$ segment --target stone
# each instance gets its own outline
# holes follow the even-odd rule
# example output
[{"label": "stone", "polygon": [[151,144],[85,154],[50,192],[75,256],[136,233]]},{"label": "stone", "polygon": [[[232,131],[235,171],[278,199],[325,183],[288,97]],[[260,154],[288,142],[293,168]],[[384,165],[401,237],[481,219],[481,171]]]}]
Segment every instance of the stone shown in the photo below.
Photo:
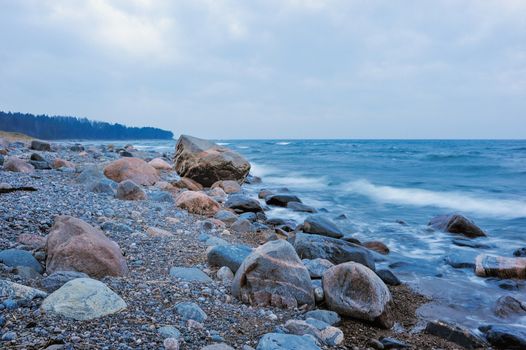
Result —
[{"label": "stone", "polygon": [[328,346],[335,346],[339,345],[343,342],[344,338],[343,332],[339,329],[331,326],[321,321],[313,319],[307,319],[306,321],[302,320],[288,320],[284,327],[289,333],[297,335],[311,335],[316,338],[320,342]]},{"label": "stone", "polygon": [[207,256],[207,260],[209,265],[214,266],[227,266],[234,274],[238,270],[245,258],[249,256],[252,252],[252,248],[244,245],[217,245],[209,249]]},{"label": "stone", "polygon": [[262,306],[273,305],[271,306],[291,308],[304,305],[313,306],[315,302],[308,270],[304,267],[291,244],[283,240],[278,240],[265,243],[254,250],[243,262],[237,271],[232,286],[232,294],[243,302]]},{"label": "stone", "polygon": [[42,236],[34,234],[20,234],[17,238],[17,242],[26,246],[31,249],[38,250],[40,250],[44,248],[46,243],[46,238]]},{"label": "stone", "polygon": [[231,224],[235,222],[238,218],[238,216],[232,212],[228,210],[219,210],[214,216],[214,218],[220,220],[225,223],[227,224]]},{"label": "stone", "polygon": [[138,158],[128,157],[115,160],[106,166],[103,171],[106,177],[119,183],[125,180],[130,180],[139,185],[146,185],[148,186],[153,185],[160,180],[157,170],[143,160]]},{"label": "stone", "polygon": [[79,183],[88,184],[99,180],[99,179],[104,177],[104,175],[102,169],[100,169],[98,165],[90,164],[85,166],[75,180]]},{"label": "stone", "polygon": [[75,169],[75,164],[69,161],[63,159],[57,158],[53,160],[52,167],[54,169],[66,168],[70,168]]},{"label": "stone", "polygon": [[85,151],[84,145],[83,147],[81,144],[75,144],[71,146],[70,145],[70,150],[74,152],[80,152]]},{"label": "stone", "polygon": [[185,267],[172,267],[170,270],[170,276],[177,278],[183,281],[192,282],[201,282],[205,283],[212,282],[212,279],[206,274],[198,268],[190,267],[191,268]]},{"label": "stone", "polygon": [[327,323],[328,325],[335,326],[339,325],[341,323],[341,319],[337,312],[327,310],[323,310],[319,309],[320,310],[315,310],[309,311],[304,315],[305,319],[309,319],[309,318],[318,320]]},{"label": "stone", "polygon": [[252,212],[258,213],[259,212],[263,212],[263,209],[259,201],[257,200],[241,194],[231,194],[225,203],[225,207],[233,210],[237,213]]},{"label": "stone", "polygon": [[322,278],[324,272],[333,266],[335,265],[326,259],[317,258],[312,260],[307,259],[303,259],[302,261],[305,266],[308,270],[311,278],[316,278],[318,279]]},{"label": "stone", "polygon": [[485,335],[490,344],[498,348],[504,349],[515,350],[521,350],[526,349],[526,327],[518,325],[492,325],[488,326],[484,326],[479,328]]},{"label": "stone", "polygon": [[2,333],[1,340],[4,341],[12,341],[16,339],[17,338],[17,334],[16,333],[12,331],[9,331],[3,334]]},{"label": "stone", "polygon": [[191,191],[199,191],[203,190],[203,186],[195,181],[191,179],[186,177],[182,177],[179,181],[172,183],[174,187],[182,189],[187,189]]},{"label": "stone", "polygon": [[478,277],[490,277],[509,278],[526,279],[526,258],[518,257],[515,258],[498,256],[486,254],[481,254],[476,257],[475,264],[475,272]]},{"label": "stone", "polygon": [[332,221],[321,214],[316,214],[310,216],[306,218],[303,224],[303,232],[308,233],[316,234],[335,238],[339,238],[343,237],[343,233],[341,231]]},{"label": "stone", "polygon": [[164,203],[170,203],[175,204],[175,201],[172,195],[169,193],[161,191],[154,191],[149,193],[148,197],[151,201],[155,202]]},{"label": "stone", "polygon": [[146,194],[141,187],[131,180],[124,180],[118,184],[116,193],[115,197],[122,200],[146,200]]},{"label": "stone", "polygon": [[313,338],[309,336],[301,336],[289,334],[275,333],[267,333],[261,337],[255,350],[320,350],[322,349],[318,346]]},{"label": "stone", "polygon": [[299,256],[303,259],[311,259],[322,258],[328,260],[334,264],[339,264],[350,261],[357,262],[364,265],[373,270],[375,270],[375,264],[373,254],[368,250],[361,246],[341,240],[329,237],[313,234],[298,233],[296,236],[294,246]]},{"label": "stone", "polygon": [[286,207],[294,211],[299,212],[313,213],[317,213],[317,210],[314,208],[303,203],[297,202],[288,202]]},{"label": "stone", "polygon": [[486,236],[486,233],[481,229],[471,220],[461,215],[457,214],[449,214],[435,217],[427,224],[435,229],[440,230],[446,232],[457,234],[461,234],[467,237],[472,238]]},{"label": "stone", "polygon": [[452,244],[463,247],[468,247],[476,249],[483,248],[481,249],[486,249],[491,247],[490,245],[479,242],[474,239],[468,238],[457,238],[452,240]]},{"label": "stone", "polygon": [[30,301],[37,298],[43,298],[47,297],[47,293],[38,289],[33,288],[6,280],[0,279],[0,300],[9,299],[7,298],[18,300],[26,301]]},{"label": "stone", "polygon": [[117,243],[106,237],[102,231],[94,227],[79,219],[68,216],[57,216],[48,236],[46,246],[47,255],[46,266],[46,272],[50,274],[56,271],[77,271],[86,273],[91,277],[99,278],[106,276],[122,276],[127,274],[128,270],[126,262]]},{"label": "stone", "polygon": [[181,318],[183,321],[192,320],[196,321],[200,323],[204,322],[207,318],[206,313],[196,304],[192,302],[181,302],[175,306],[176,312]]},{"label": "stone", "polygon": [[367,241],[369,242],[364,242],[362,245],[367,248],[371,250],[375,251],[383,255],[385,255],[389,254],[390,250],[389,249],[383,242],[377,241]]},{"label": "stone", "polygon": [[161,158],[155,158],[148,162],[149,165],[158,170],[171,170],[172,168],[172,166],[167,162]]},{"label": "stone", "polygon": [[325,295],[325,300],[329,309],[336,312],[341,315],[376,323],[382,327],[387,328],[392,327],[393,323],[391,312],[391,308],[392,298],[389,290],[383,282],[372,270],[361,264],[353,262],[347,262],[333,267],[326,271],[323,276],[323,288]]},{"label": "stone", "polygon": [[42,277],[39,272],[38,272],[32,268],[27,266],[17,266],[14,270],[14,271],[21,279],[26,280],[37,280],[41,278]]},{"label": "stone", "polygon": [[438,320],[436,321],[428,322],[424,332],[444,339],[459,345],[467,349],[486,348],[488,344],[483,338],[477,335],[471,331],[467,329],[454,324],[447,323],[447,322]]},{"label": "stone", "polygon": [[44,157],[37,153],[32,153],[30,156],[30,160],[35,161],[42,162],[46,162],[46,159]]},{"label": "stone", "polygon": [[516,299],[511,296],[501,296],[497,301],[495,307],[495,311],[494,309],[496,315],[502,318],[506,318],[512,316],[526,316],[526,303],[520,301]]},{"label": "stone", "polygon": [[60,288],[48,296],[43,302],[41,306],[42,311],[54,315],[59,315],[69,319],[82,320],[90,320],[116,313],[126,308],[127,306],[123,299],[116,294],[102,282],[88,278],[77,278],[66,283]]},{"label": "stone", "polygon": [[42,170],[48,170],[52,169],[51,165],[46,161],[38,161],[30,160],[27,162],[35,168],[33,169]]},{"label": "stone", "polygon": [[254,232],[255,230],[250,221],[246,219],[240,218],[234,222],[231,226],[230,229],[235,232],[241,233],[250,232]]},{"label": "stone", "polygon": [[158,333],[164,338],[173,338],[178,339],[181,337],[181,333],[180,332],[177,328],[173,326],[167,325],[168,326],[163,326],[158,328]]},{"label": "stone", "polygon": [[407,344],[396,339],[387,337],[382,337],[381,336],[380,341],[385,349],[401,349],[408,348],[411,347]]},{"label": "stone", "polygon": [[516,249],[513,253],[514,256],[517,257],[526,257],[526,247],[524,247],[522,248]]},{"label": "stone", "polygon": [[258,218],[256,213],[250,212],[246,212],[239,215],[240,220],[241,219],[245,219],[251,222],[253,222],[257,221]]},{"label": "stone", "polygon": [[391,270],[387,269],[380,269],[382,270],[377,270],[376,273],[386,285],[397,286],[401,284],[401,282],[399,279]]},{"label": "stone", "polygon": [[29,267],[35,270],[36,272],[41,273],[43,272],[43,268],[40,264],[30,252],[24,250],[14,249],[9,249],[0,251],[0,262],[6,265],[11,267],[24,266]]},{"label": "stone", "polygon": [[6,171],[16,172],[27,173],[31,173],[35,170],[34,166],[28,163],[23,160],[16,157],[11,156],[5,160],[3,166]]},{"label": "stone", "polygon": [[220,146],[210,141],[186,135],[181,135],[177,143],[174,161],[177,172],[180,176],[188,177],[196,181],[206,187],[210,187],[216,182],[222,180],[233,180],[242,183],[247,176],[250,170],[250,164],[247,160],[237,153],[223,146]]},{"label": "stone", "polygon": [[51,150],[51,145],[47,142],[39,140],[32,140],[30,145],[30,149],[40,151],[46,151],[50,152]]},{"label": "stone", "polygon": [[222,180],[214,183],[211,187],[213,189],[217,188],[221,188],[226,194],[237,193],[242,191],[240,184],[236,181],[230,180]]},{"label": "stone", "polygon": [[177,196],[175,202],[176,206],[182,209],[184,209],[191,213],[201,215],[212,216],[216,214],[221,208],[219,204],[214,200],[203,192],[189,191],[184,191]]},{"label": "stone", "polygon": [[265,197],[265,201],[267,205],[271,205],[283,207],[287,207],[288,203],[293,202],[301,203],[301,200],[295,195],[284,193],[286,194],[271,194]]},{"label": "stone", "polygon": [[201,350],[235,350],[234,348],[224,343],[215,343],[217,344],[208,345],[204,347],[201,348]]},{"label": "stone", "polygon": [[163,345],[165,350],[179,350],[179,340],[176,338],[166,338],[165,340],[164,338]]},{"label": "stone", "polygon": [[45,290],[49,292],[53,292],[61,287],[66,283],[72,280],[79,278],[88,278],[89,276],[83,272],[69,271],[57,271],[42,279],[42,286]]},{"label": "stone", "polygon": [[118,185],[116,182],[106,178],[100,178],[86,185],[87,189],[87,190],[91,192],[98,193],[114,194],[116,189],[117,189]]},{"label": "stone", "polygon": [[146,232],[149,236],[154,237],[172,237],[173,235],[173,233],[169,231],[160,228],[154,227],[148,227],[146,230]]},{"label": "stone", "polygon": [[234,278],[234,274],[231,270],[231,269],[226,266],[222,266],[217,272],[217,278],[223,282],[224,283],[232,283],[232,282]]}]

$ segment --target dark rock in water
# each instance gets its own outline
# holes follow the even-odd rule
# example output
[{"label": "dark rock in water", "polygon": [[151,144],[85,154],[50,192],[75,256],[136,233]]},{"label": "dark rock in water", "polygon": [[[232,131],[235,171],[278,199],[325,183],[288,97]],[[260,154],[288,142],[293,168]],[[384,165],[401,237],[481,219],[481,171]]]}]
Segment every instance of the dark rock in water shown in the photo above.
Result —
[{"label": "dark rock in water", "polygon": [[448,215],[438,216],[430,220],[428,225],[436,229],[450,233],[461,234],[471,238],[483,236],[486,236],[485,232],[477,226],[474,222],[467,218],[461,215],[457,214],[452,214]]},{"label": "dark rock in water", "polygon": [[252,253],[252,248],[244,245],[218,245],[211,248],[208,252],[207,256],[208,264],[220,267],[225,266],[229,267],[231,271],[236,272],[239,268],[246,257]]},{"label": "dark rock in water", "polygon": [[317,345],[315,339],[311,337],[288,334],[278,333],[268,333],[262,336],[257,346],[256,350],[321,350],[321,348]]},{"label": "dark rock in water", "polygon": [[491,325],[485,326],[479,328],[485,335],[490,344],[498,348],[514,350],[521,350],[526,349],[526,327],[521,326],[501,325]]},{"label": "dark rock in water", "polygon": [[87,187],[88,191],[96,193],[99,193],[114,194],[116,189],[117,189],[118,185],[117,183],[109,179],[105,178],[99,178],[99,179],[88,184]]},{"label": "dark rock in water", "polygon": [[118,185],[115,197],[122,200],[142,200],[146,199],[146,194],[141,187],[131,180],[124,180],[118,184]]},{"label": "dark rock in water", "polygon": [[495,307],[495,314],[500,317],[504,318],[512,316],[526,316],[526,303],[520,301],[510,296],[501,296],[497,301]]},{"label": "dark rock in water", "polygon": [[40,151],[51,151],[51,146],[48,142],[37,140],[32,140],[31,142],[30,149]]},{"label": "dark rock in water", "polygon": [[193,320],[201,323],[205,321],[207,317],[206,313],[196,304],[192,302],[181,302],[175,306],[177,314],[181,317],[181,319],[185,321],[189,320]]},{"label": "dark rock in water", "polygon": [[501,280],[498,285],[501,289],[513,291],[515,290],[519,290],[519,286],[517,282],[513,280]]},{"label": "dark rock in water", "polygon": [[348,219],[348,216],[345,214],[342,214],[338,215],[336,218],[335,216],[335,220],[344,220]]},{"label": "dark rock in water", "polygon": [[291,202],[287,203],[287,208],[297,212],[316,213],[317,211],[316,209],[312,207],[302,203],[298,202]]},{"label": "dark rock in water", "polygon": [[395,274],[390,270],[386,269],[384,269],[376,271],[377,275],[382,279],[382,281],[388,285],[395,286],[397,286],[401,284],[401,282]]},{"label": "dark rock in water", "polygon": [[520,248],[515,250],[513,253],[514,256],[517,257],[526,257],[526,247],[522,248]]},{"label": "dark rock in water", "polygon": [[47,160],[39,154],[37,153],[32,153],[30,156],[30,160],[35,161],[44,162]]},{"label": "dark rock in water", "polygon": [[454,253],[449,255],[444,258],[445,263],[453,267],[454,268],[461,269],[465,268],[470,269],[474,269],[475,267],[475,258],[476,257],[471,254]]},{"label": "dark rock in water", "polygon": [[477,276],[484,277],[515,278],[522,279],[526,279],[526,258],[512,258],[485,254],[481,254],[476,257],[476,265],[475,272]]},{"label": "dark rock in water", "polygon": [[251,212],[255,212],[255,213],[264,211],[259,201],[257,200],[241,194],[234,194],[229,196],[225,204],[225,207],[233,210],[237,213]]},{"label": "dark rock in water", "polygon": [[297,196],[290,194],[272,194],[268,196],[265,199],[267,205],[272,205],[277,206],[286,207],[288,203],[293,202],[301,203],[301,201]]},{"label": "dark rock in water", "polygon": [[362,243],[357,239],[350,234],[346,234],[341,239],[345,241],[359,245],[362,245]]},{"label": "dark rock in water", "polygon": [[121,157],[134,157],[134,156],[131,152],[124,150],[122,151],[120,151],[119,154]]},{"label": "dark rock in water", "polygon": [[319,214],[315,215],[312,215],[306,218],[303,224],[303,232],[310,233],[322,235],[334,238],[339,238],[343,237],[343,234],[339,228],[330,220],[323,215]]},{"label": "dark rock in water", "polygon": [[260,177],[249,174],[249,176],[248,174],[245,180],[245,183],[250,184],[258,184],[262,183],[262,179]]},{"label": "dark rock in water", "polygon": [[384,349],[400,349],[407,348],[410,346],[409,345],[396,339],[387,337],[381,337],[380,340],[384,347]]},{"label": "dark rock in water", "polygon": [[274,194],[274,191],[267,189],[261,189],[258,193],[258,198],[263,199],[267,198],[266,197],[271,195]]},{"label": "dark rock in water", "polygon": [[403,220],[396,220],[395,222],[401,225],[405,225],[404,226],[408,224]]},{"label": "dark rock in water", "polygon": [[369,242],[364,242],[362,245],[367,248],[371,250],[375,251],[383,255],[385,255],[389,254],[390,250],[389,249],[383,242],[377,241],[367,241]]},{"label": "dark rock in water", "polygon": [[194,282],[202,282],[206,283],[208,282],[212,282],[211,278],[198,268],[186,267],[172,267],[170,270],[170,276],[177,278],[183,281]]},{"label": "dark rock in water", "polygon": [[196,181],[206,187],[210,187],[216,182],[222,180],[234,180],[240,183],[244,181],[248,174],[250,169],[250,164],[247,160],[237,153],[223,146],[220,146],[210,141],[186,135],[181,135],[177,143],[174,161],[177,173],[182,177],[187,177]]},{"label": "dark rock in water", "polygon": [[452,342],[461,346],[467,349],[486,348],[488,345],[486,341],[481,337],[475,334],[469,330],[461,327],[457,325],[452,324],[442,321],[433,321],[428,323],[424,331],[429,334],[434,335]]},{"label": "dark rock in water", "polygon": [[375,270],[375,264],[373,255],[370,251],[363,247],[358,245],[334,238],[313,234],[297,233],[294,245],[299,256],[303,259],[311,259],[322,258],[328,260],[337,265],[342,263],[352,261],[360,263],[368,267],[373,270]]},{"label": "dark rock in water", "polygon": [[6,250],[0,251],[0,260],[3,264],[11,267],[24,266],[29,267],[33,269],[39,273],[43,273],[43,268],[40,264],[30,252],[24,250],[14,249],[8,249]]},{"label": "dark rock in water", "polygon": [[74,271],[57,271],[42,279],[42,285],[45,290],[49,292],[53,292],[58,289],[71,280],[78,278],[88,278],[89,276],[85,273]]},{"label": "dark rock in water", "polygon": [[481,243],[474,240],[458,238],[459,239],[454,239],[453,238],[452,243],[458,246],[464,247],[477,248],[475,249],[481,248],[483,249],[490,248],[490,246],[486,244]]},{"label": "dark rock in water", "polygon": [[319,310],[315,310],[309,311],[304,315],[305,319],[311,318],[314,319],[327,323],[328,325],[335,326],[339,325],[341,321],[341,317],[337,313],[333,311],[325,310],[317,309]]},{"label": "dark rock in water", "polygon": [[264,244],[255,249],[243,262],[237,271],[232,286],[232,294],[243,302],[261,306],[273,306],[285,308],[292,308],[304,305],[314,306],[315,302],[309,272],[302,263],[291,244],[283,240],[276,240]]}]

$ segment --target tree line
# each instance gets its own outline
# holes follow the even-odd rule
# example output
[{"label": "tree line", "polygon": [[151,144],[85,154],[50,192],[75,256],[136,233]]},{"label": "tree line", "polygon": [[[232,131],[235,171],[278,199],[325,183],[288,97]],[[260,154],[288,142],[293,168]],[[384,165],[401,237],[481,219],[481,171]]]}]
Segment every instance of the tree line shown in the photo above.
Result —
[{"label": "tree line", "polygon": [[5,112],[0,111],[0,130],[11,132],[16,132],[23,133],[29,136],[46,140],[76,139],[123,140],[146,139],[173,139],[173,132],[151,127],[128,127],[119,123],[113,124],[107,122],[93,121],[86,118],[81,118],[66,116],[58,116],[36,115],[19,113]]}]

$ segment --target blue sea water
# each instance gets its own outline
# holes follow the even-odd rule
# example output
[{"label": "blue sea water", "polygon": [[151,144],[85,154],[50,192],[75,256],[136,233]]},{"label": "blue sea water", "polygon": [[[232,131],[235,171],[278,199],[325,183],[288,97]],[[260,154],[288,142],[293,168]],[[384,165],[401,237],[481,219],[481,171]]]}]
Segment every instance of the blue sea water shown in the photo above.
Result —
[{"label": "blue sea water", "polygon": [[[499,287],[501,280],[477,277],[472,269],[455,269],[444,262],[445,257],[453,255],[474,263],[475,256],[481,252],[513,257],[514,249],[526,246],[526,140],[431,141],[363,140],[219,140],[218,142],[243,154],[252,163],[252,174],[263,178],[262,184],[248,186],[247,190],[255,194],[261,188],[275,188],[286,187],[300,197],[303,202],[319,209],[325,208],[329,217],[335,219],[343,213],[347,219],[336,221],[340,227],[362,241],[379,240],[387,244],[391,250],[385,261],[377,263],[380,268],[396,263],[392,269],[402,280],[421,292],[432,297],[434,302],[420,309],[422,317],[449,319],[474,328],[480,324],[504,322],[495,316],[493,310],[495,302],[501,295],[511,295],[523,300],[526,287],[523,281],[516,281],[518,289],[510,291]],[[462,213],[472,219],[487,232],[488,237],[475,240],[490,247],[477,249],[453,245],[452,240],[460,237],[432,230],[426,225],[433,216],[452,212]],[[285,209],[272,209],[267,215],[271,217],[288,217],[301,222],[305,216]],[[142,147],[173,151],[174,143],[144,143]],[[526,325],[526,318],[513,320]]]}]

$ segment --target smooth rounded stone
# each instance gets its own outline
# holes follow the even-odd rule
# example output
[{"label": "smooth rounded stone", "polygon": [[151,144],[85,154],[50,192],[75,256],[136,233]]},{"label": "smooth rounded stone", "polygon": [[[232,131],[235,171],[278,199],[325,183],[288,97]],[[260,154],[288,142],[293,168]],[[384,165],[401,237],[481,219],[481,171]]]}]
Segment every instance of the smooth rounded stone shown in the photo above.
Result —
[{"label": "smooth rounded stone", "polygon": [[32,140],[30,145],[30,149],[40,151],[46,151],[50,152],[51,151],[51,147],[50,143],[44,141],[38,140]]},{"label": "smooth rounded stone", "polygon": [[475,267],[475,261],[476,255],[468,253],[454,253],[444,257],[444,262],[454,268],[459,269],[474,269]]},{"label": "smooth rounded stone", "polygon": [[288,194],[284,193],[286,194],[271,194],[265,197],[265,201],[267,205],[271,205],[283,207],[287,207],[288,203],[293,202],[301,203],[301,201],[296,195]]},{"label": "smooth rounded stone", "polygon": [[48,235],[46,247],[47,254],[46,267],[46,271],[49,275],[56,271],[76,271],[83,272],[92,277],[98,278],[106,276],[122,276],[127,274],[128,268],[125,260],[117,243],[111,240],[100,230],[79,219],[68,216],[57,216],[49,234]]},{"label": "smooth rounded stone", "polygon": [[297,202],[288,202],[286,206],[287,208],[297,212],[316,213],[317,213],[317,210],[314,208],[303,203]]},{"label": "smooth rounded stone", "polygon": [[230,227],[231,230],[235,232],[241,233],[248,232],[254,232],[255,230],[250,221],[246,219],[240,218],[234,222]]},{"label": "smooth rounded stone", "polygon": [[88,278],[89,276],[85,273],[74,271],[57,271],[42,279],[42,286],[45,290],[49,292],[53,292],[61,287],[66,283],[74,279],[81,278]]},{"label": "smooth rounded stone", "polygon": [[123,157],[129,158],[134,157],[133,153],[130,152],[125,150],[123,150],[119,152],[119,154],[122,158]]},{"label": "smooth rounded stone", "polygon": [[28,163],[38,170],[48,170],[52,169],[51,165],[46,161],[41,161],[29,160]]},{"label": "smooth rounded stone", "polygon": [[256,213],[251,212],[247,212],[239,215],[240,220],[241,219],[245,219],[251,222],[255,222],[258,218]]},{"label": "smooth rounded stone", "polygon": [[35,270],[36,272],[41,273],[45,270],[43,268],[40,264],[30,252],[24,250],[14,249],[9,249],[0,251],[0,261],[5,265],[12,267],[22,266],[29,267]]},{"label": "smooth rounded stone", "polygon": [[189,178],[185,177],[181,177],[179,180],[171,184],[175,187],[182,189],[187,189],[191,191],[199,191],[203,190],[203,186],[195,181]]},{"label": "smooth rounded stone", "polygon": [[216,182],[222,180],[233,180],[242,183],[250,171],[250,164],[247,160],[237,153],[226,147],[218,145],[210,141],[186,135],[181,135],[177,143],[176,148],[174,161],[177,172],[180,176],[188,177],[207,187],[211,186]]},{"label": "smooth rounded stone", "polygon": [[99,193],[114,194],[116,189],[117,189],[118,185],[117,183],[109,179],[105,178],[100,178],[90,183],[88,183],[86,187],[88,191],[96,193]]},{"label": "smooth rounded stone", "polygon": [[149,201],[150,200],[154,202],[165,203],[175,203],[173,196],[169,193],[161,191],[153,191],[148,194]]},{"label": "smooth rounded stone", "polygon": [[221,208],[220,204],[204,193],[200,192],[192,191],[188,190],[181,193],[176,197],[175,204],[178,208],[184,209],[191,213],[200,215],[211,216],[215,215]]},{"label": "smooth rounded stone", "polygon": [[164,338],[163,345],[165,350],[179,350],[179,340],[176,338],[166,338],[165,340]]},{"label": "smooth rounded stone", "polygon": [[344,339],[343,332],[337,328],[329,325],[321,321],[313,319],[307,320],[289,320],[285,323],[284,327],[288,333],[302,336],[305,335],[311,335],[316,338],[320,342],[328,346],[336,346],[342,343]]},{"label": "smooth rounded stone", "polygon": [[32,173],[35,169],[33,165],[30,164],[23,160],[13,156],[11,156],[5,160],[3,166],[4,170],[14,172],[28,173]]},{"label": "smooth rounded stone", "polygon": [[526,257],[526,247],[524,247],[522,248],[516,249],[513,253],[514,256],[517,257]]},{"label": "smooth rounded stone", "polygon": [[354,261],[366,266],[375,271],[375,263],[373,254],[367,249],[361,246],[338,239],[314,234],[297,233],[294,244],[296,250],[299,256],[303,259],[311,259],[322,258],[328,260],[334,264],[340,264],[345,262]]},{"label": "smooth rounded stone", "polygon": [[23,285],[9,281],[0,279],[0,300],[6,299],[8,298],[25,301],[29,301],[38,298],[43,298],[47,297],[47,293],[38,289],[33,288]]},{"label": "smooth rounded stone", "polygon": [[180,317],[183,321],[192,320],[202,323],[207,319],[206,313],[196,304],[192,302],[181,302],[175,306],[176,312]]},{"label": "smooth rounded stone", "polygon": [[410,347],[409,345],[396,339],[387,337],[382,337],[379,339],[385,349],[401,349]]},{"label": "smooth rounded stone", "polygon": [[214,183],[211,187],[211,189],[220,188],[227,194],[236,193],[241,192],[241,188],[240,184],[236,181],[230,180],[224,180],[222,181],[218,181]]},{"label": "smooth rounded stone", "polygon": [[214,218],[222,221],[227,224],[231,224],[237,220],[238,218],[238,216],[232,212],[228,210],[219,210],[214,216]]},{"label": "smooth rounded stone", "polygon": [[75,144],[71,146],[70,147],[69,149],[73,152],[80,152],[85,151],[84,145],[83,147],[81,144]]},{"label": "smooth rounded stone", "polygon": [[217,272],[217,278],[225,283],[230,283],[232,282],[234,278],[234,274],[231,270],[231,269],[226,266],[222,266]]},{"label": "smooth rounded stone", "polygon": [[309,318],[318,320],[332,326],[336,326],[340,324],[341,322],[341,317],[336,312],[327,310],[323,310],[319,309],[320,310],[313,310],[309,311],[304,314],[305,319],[309,319]]},{"label": "smooth rounded stone", "polygon": [[256,350],[321,350],[321,348],[317,345],[315,340],[309,336],[301,336],[289,334],[275,333],[266,333],[259,341]]},{"label": "smooth rounded stone", "polygon": [[201,348],[201,350],[235,350],[234,348],[224,343],[218,343],[216,344],[212,344]]},{"label": "smooth rounded stone", "polygon": [[170,276],[177,278],[183,281],[192,282],[201,282],[205,283],[212,282],[212,280],[209,276],[199,269],[194,267],[172,267],[170,270]]},{"label": "smooth rounded stone", "polygon": [[178,339],[181,337],[181,333],[180,332],[176,327],[169,325],[165,326],[163,326],[158,328],[158,333],[164,338],[173,338]]},{"label": "smooth rounded stone", "polygon": [[227,195],[221,188],[217,187],[208,191],[208,194],[213,198],[218,201],[222,203],[223,202],[226,200]]},{"label": "smooth rounded stone", "polygon": [[515,258],[498,256],[486,254],[481,254],[476,257],[475,264],[475,272],[478,277],[496,277],[508,279],[509,278],[526,279],[526,258],[518,257]]},{"label": "smooth rounded stone", "polygon": [[103,172],[106,177],[119,183],[125,180],[130,180],[139,185],[146,185],[148,186],[153,185],[160,180],[157,170],[143,160],[138,158],[129,157],[127,158],[122,158],[112,162],[104,168]]},{"label": "smooth rounded stone", "polygon": [[115,196],[117,198],[123,200],[146,200],[146,194],[141,187],[131,180],[124,180],[118,184],[117,190]]},{"label": "smooth rounded stone", "polygon": [[500,289],[508,290],[512,291],[519,290],[519,285],[516,281],[512,280],[501,280],[503,281],[499,281],[498,285]]},{"label": "smooth rounded stone", "polygon": [[259,212],[263,212],[263,209],[259,201],[257,200],[241,194],[231,194],[225,203],[225,207],[233,210],[237,213],[252,212],[258,213]]},{"label": "smooth rounded stone", "polygon": [[78,320],[89,320],[99,318],[107,315],[116,313],[126,308],[127,306],[123,299],[115,293],[102,282],[88,278],[77,278],[66,283],[60,288],[48,296],[43,302],[41,307],[42,311],[50,314],[59,315],[68,318]]},{"label": "smooth rounded stone", "polygon": [[263,199],[267,198],[266,197],[271,195],[275,192],[269,189],[264,189],[266,188],[262,189],[258,192],[258,198]]},{"label": "smooth rounded stone", "polygon": [[393,286],[397,286],[401,284],[401,282],[399,279],[391,270],[387,269],[380,269],[382,270],[377,270],[376,273],[385,284]]},{"label": "smooth rounded stone", "polygon": [[332,221],[321,214],[316,214],[310,216],[306,218],[303,224],[303,230],[305,233],[309,233],[321,235],[334,238],[339,238],[343,237],[343,234],[339,228]]},{"label": "smooth rounded stone", "polygon": [[457,234],[461,234],[467,237],[472,238],[486,236],[486,233],[481,229],[471,220],[461,215],[457,214],[449,214],[432,218],[428,224],[432,228],[446,232]]},{"label": "smooth rounded stone", "polygon": [[319,258],[309,260],[311,259],[303,259],[302,261],[305,266],[309,272],[311,278],[322,278],[324,272],[333,266],[335,265],[329,261],[325,259]]},{"label": "smooth rounded stone", "polygon": [[173,235],[173,233],[169,231],[160,228],[154,227],[148,227],[146,230],[146,232],[149,236],[154,237],[172,237]]},{"label": "smooth rounded stone", "polygon": [[364,242],[362,245],[367,248],[383,255],[385,255],[389,254],[390,250],[383,242],[377,241],[367,241],[369,242]]},{"label": "smooth rounded stone", "polygon": [[172,166],[167,162],[161,158],[155,158],[148,162],[149,166],[150,165],[154,168],[158,170],[171,170],[172,168]]},{"label": "smooth rounded stone", "polygon": [[329,309],[342,315],[376,323],[385,328],[391,328],[393,324],[391,309],[392,298],[389,290],[382,280],[370,269],[361,264],[353,262],[348,262],[333,267],[326,271],[323,276],[323,287],[325,295],[325,300]]},{"label": "smooth rounded stone", "polygon": [[9,331],[3,334],[2,335],[0,339],[3,341],[11,341],[16,339],[17,338],[17,334],[16,333],[12,331]]},{"label": "smooth rounded stone", "polygon": [[53,169],[68,168],[75,169],[76,167],[76,166],[73,162],[65,160],[60,158],[57,158],[53,160],[52,167]]},{"label": "smooth rounded stone", "polygon": [[248,257],[252,252],[252,248],[244,245],[229,245],[217,245],[209,249],[207,256],[207,260],[209,265],[214,266],[226,266],[232,270],[235,274],[247,256]]},{"label": "smooth rounded stone", "polygon": [[468,247],[476,249],[483,248],[481,249],[486,249],[491,247],[490,245],[479,242],[474,239],[461,238],[457,238],[452,240],[452,244],[463,247]]},{"label": "smooth rounded stone", "polygon": [[483,338],[469,330],[458,325],[439,320],[435,321],[429,322],[424,330],[425,333],[431,334],[459,345],[467,349],[487,348],[488,344]]},{"label": "smooth rounded stone", "polygon": [[[316,303],[319,304],[323,302],[325,298],[325,295],[323,289],[320,282],[320,285],[316,285],[313,280],[312,282],[313,292],[315,300]],[[319,281],[321,280],[316,280]]]},{"label": "smooth rounded stone", "polygon": [[236,273],[232,286],[232,294],[243,302],[263,306],[269,305],[290,308],[304,305],[314,306],[315,302],[308,270],[304,267],[291,244],[283,240],[278,240],[265,243],[257,248],[245,259]]},{"label": "smooth rounded stone", "polygon": [[46,159],[44,157],[37,153],[33,153],[31,154],[29,159],[33,161],[44,162],[46,162]]},{"label": "smooth rounded stone", "polygon": [[521,350],[526,349],[526,327],[517,325],[491,325],[487,326],[479,327],[479,330],[483,332],[490,344],[498,348],[504,349],[517,350]]},{"label": "smooth rounded stone", "polygon": [[496,302],[494,311],[496,315],[502,318],[513,316],[526,316],[526,303],[518,300],[511,296],[501,296]]}]

